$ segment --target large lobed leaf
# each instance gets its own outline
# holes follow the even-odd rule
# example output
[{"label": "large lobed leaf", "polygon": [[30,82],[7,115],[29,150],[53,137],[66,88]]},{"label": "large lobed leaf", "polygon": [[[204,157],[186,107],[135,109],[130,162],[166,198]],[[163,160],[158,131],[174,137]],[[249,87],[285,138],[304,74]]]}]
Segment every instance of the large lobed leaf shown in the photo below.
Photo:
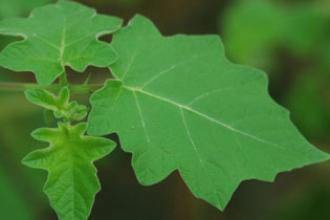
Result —
[{"label": "large lobed leaf", "polygon": [[223,209],[240,182],[249,179],[272,181],[277,173],[328,159],[328,155],[316,149],[301,135],[290,121],[288,111],[276,104],[270,97],[267,91],[267,80],[264,74],[258,70],[229,63],[225,57],[222,43],[218,36],[183,36],[163,37],[150,21],[138,15],[127,26],[114,35],[113,46],[118,53],[120,58],[111,68],[116,79],[107,81],[106,86],[91,97],[92,111],[89,118],[89,134],[102,135],[118,131],[124,151],[133,153],[132,163],[139,181],[146,185],[156,184],[177,169],[183,179],[196,197],[204,199],[218,208]]},{"label": "large lobed leaf", "polygon": [[58,3],[35,9],[29,18],[25,19],[17,18],[7,19],[0,22],[0,34],[23,37],[25,39],[11,44],[0,53],[0,65],[9,69],[16,71],[32,71],[36,76],[38,82],[45,85],[50,84],[65,71],[65,66],[69,66],[76,71],[83,72],[88,65],[100,67],[105,67],[113,63],[117,58],[113,49],[108,43],[98,40],[99,36],[112,33],[120,28],[122,20],[111,16],[98,15],[95,10],[91,9],[80,4],[63,0],[60,0]]},{"label": "large lobed leaf", "polygon": [[86,123],[81,123],[74,126],[66,124],[59,124],[59,128],[44,128],[36,130],[32,136],[37,140],[47,142],[50,144],[48,148],[37,150],[31,153],[24,158],[23,163],[28,166],[33,168],[42,169],[48,171],[48,177],[44,189],[49,198],[51,205],[55,210],[61,220],[84,220],[88,218],[93,204],[95,195],[100,189],[100,185],[96,173],[97,171],[92,162],[102,158],[112,152],[115,146],[113,142],[104,138],[84,136],[86,128]]}]

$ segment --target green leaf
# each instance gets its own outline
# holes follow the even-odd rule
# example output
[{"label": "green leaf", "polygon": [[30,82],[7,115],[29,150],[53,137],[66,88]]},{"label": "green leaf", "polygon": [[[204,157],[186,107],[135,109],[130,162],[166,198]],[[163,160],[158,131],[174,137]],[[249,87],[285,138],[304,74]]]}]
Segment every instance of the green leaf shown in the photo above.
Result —
[{"label": "green leaf", "polygon": [[89,134],[101,135],[118,131],[124,151],[133,153],[132,163],[139,181],[146,185],[154,184],[162,180],[174,171],[178,171],[195,196],[204,199],[221,210],[225,207],[234,191],[242,180],[253,179],[272,181],[278,172],[289,170],[328,159],[329,155],[321,152],[309,144],[290,121],[288,111],[276,104],[269,96],[267,89],[267,79],[261,71],[231,63],[225,58],[223,46],[218,36],[183,36],[163,37],[151,22],[138,15],[126,27],[114,35],[113,44],[121,59],[112,66],[112,71],[116,77],[117,81],[108,80],[104,88],[93,95],[91,99],[92,109],[89,119]]},{"label": "green leaf", "polygon": [[46,85],[50,84],[65,71],[65,66],[69,66],[76,71],[83,72],[87,66],[91,65],[99,67],[105,67],[113,63],[117,57],[113,49],[108,43],[98,40],[99,36],[112,33],[120,28],[122,23],[121,19],[109,16],[99,15],[94,10],[81,5],[77,3],[61,0],[58,3],[35,9],[29,18],[25,19],[16,18],[0,21],[0,34],[6,35],[19,36],[25,39],[11,44],[0,53],[0,65],[6,68],[16,71],[32,71],[36,76],[38,83]]},{"label": "green leaf", "polygon": [[[0,20],[5,18],[21,16],[26,16],[33,8],[41,6],[49,3],[53,0],[28,0],[30,1],[23,0],[0,0]],[[15,40],[12,37],[8,36],[0,36],[0,50],[1,50],[7,45]]]},{"label": "green leaf", "polygon": [[72,120],[79,121],[83,120],[87,115],[87,107],[79,104],[75,101],[70,101],[70,91],[67,87],[63,87],[60,92],[58,96],[57,96],[50,92],[46,90],[42,89],[29,89],[25,91],[25,95],[28,100],[32,103],[42,107],[48,110],[53,111],[55,118],[60,119]]},{"label": "green leaf", "polygon": [[27,0],[29,1],[23,0],[0,0],[0,6],[1,4],[0,11],[0,19],[10,17],[20,16],[25,15],[30,12],[33,8],[38,7],[44,5],[53,1],[54,0]]},{"label": "green leaf", "polygon": [[115,144],[108,139],[88,136],[84,136],[86,128],[86,123],[81,123],[74,126],[66,124],[59,124],[59,127],[54,129],[44,128],[36,130],[32,135],[36,140],[44,141],[50,144],[48,148],[37,150],[31,153],[24,158],[23,163],[32,168],[42,169],[48,171],[48,178],[44,188],[45,193],[48,195],[51,205],[56,211],[60,220],[86,220],[91,212],[91,208],[94,202],[95,195],[100,189],[100,184],[96,174],[97,170],[93,164],[93,162],[104,157],[113,151]]}]

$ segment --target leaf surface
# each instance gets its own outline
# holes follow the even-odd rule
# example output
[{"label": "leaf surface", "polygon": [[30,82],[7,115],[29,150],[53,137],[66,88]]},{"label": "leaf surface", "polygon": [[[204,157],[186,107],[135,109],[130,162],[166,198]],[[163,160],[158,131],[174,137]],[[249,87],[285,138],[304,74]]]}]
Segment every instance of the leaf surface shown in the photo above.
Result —
[{"label": "leaf surface", "polygon": [[41,6],[49,3],[53,1],[54,0],[28,0],[30,1],[22,0],[0,0],[0,6],[1,4],[0,11],[0,19],[4,18],[20,16],[28,14],[33,8]]},{"label": "leaf surface", "polygon": [[94,202],[95,195],[100,189],[100,185],[96,173],[97,171],[92,162],[102,158],[112,152],[115,146],[113,142],[104,138],[84,136],[86,128],[86,123],[81,123],[74,126],[66,124],[59,124],[59,128],[42,128],[35,131],[32,135],[36,140],[48,142],[50,147],[43,149],[37,150],[29,154],[24,158],[23,163],[32,168],[42,169],[48,171],[48,176],[47,181],[44,187],[45,192],[49,198],[51,205],[55,210],[60,220],[86,220],[90,214],[92,206]]},{"label": "leaf surface", "polygon": [[55,118],[60,119],[80,121],[84,119],[87,115],[87,107],[79,104],[75,101],[70,101],[70,91],[68,87],[63,87],[60,91],[58,96],[57,96],[50,92],[46,90],[42,89],[29,89],[25,91],[25,95],[28,100],[32,103],[42,107],[48,110],[53,111]]},{"label": "leaf surface", "polygon": [[218,36],[183,36],[163,37],[150,21],[138,15],[127,26],[114,35],[113,45],[121,58],[111,67],[116,80],[109,80],[104,87],[91,97],[92,111],[89,117],[89,134],[100,135],[118,132],[124,150],[133,154],[132,163],[138,179],[142,184],[149,185],[157,183],[174,171],[178,171],[195,196],[203,199],[220,209],[224,208],[240,182],[248,179],[273,180],[277,173],[328,159],[328,155],[316,149],[306,141],[290,121],[288,111],[276,104],[270,97],[267,91],[267,80],[262,71],[230,63],[225,57],[223,46]]},{"label": "leaf surface", "polygon": [[108,43],[98,40],[99,36],[112,33],[120,28],[122,20],[114,17],[97,14],[95,10],[86,7],[77,3],[62,0],[57,3],[38,8],[33,11],[30,17],[26,19],[18,18],[7,19],[0,22],[0,34],[23,37],[23,40],[11,44],[0,53],[0,65],[9,69],[16,71],[32,71],[36,76],[38,83],[46,85],[50,84],[65,71],[65,66],[69,66],[76,71],[82,72],[90,65],[100,67],[105,67],[113,63],[117,58],[113,49]]}]

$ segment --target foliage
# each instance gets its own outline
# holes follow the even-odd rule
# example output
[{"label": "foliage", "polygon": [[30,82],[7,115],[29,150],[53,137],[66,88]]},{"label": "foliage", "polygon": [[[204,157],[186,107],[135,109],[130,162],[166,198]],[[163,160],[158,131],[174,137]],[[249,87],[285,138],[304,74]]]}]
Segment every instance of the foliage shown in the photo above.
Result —
[{"label": "foliage", "polygon": [[0,11],[0,18],[16,17],[17,16],[26,15],[34,8],[52,2],[52,0],[28,0],[30,1],[22,0],[0,0],[0,6],[1,4]]},{"label": "foliage", "polygon": [[30,102],[34,104],[42,107],[53,112],[55,118],[60,119],[64,118],[66,122],[71,120],[76,121],[80,121],[84,119],[87,115],[87,107],[79,104],[75,101],[70,101],[70,92],[67,87],[63,87],[60,92],[58,96],[56,96],[52,93],[46,90],[40,89],[28,89],[25,93],[27,98]]},{"label": "foliage", "polygon": [[66,220],[81,219],[87,219],[90,213],[94,200],[95,195],[100,189],[100,185],[96,176],[96,169],[91,163],[105,156],[111,152],[114,148],[114,144],[109,140],[102,138],[83,136],[87,125],[83,123],[73,126],[66,124],[59,124],[59,128],[53,129],[45,128],[36,130],[32,135],[35,139],[48,142],[51,145],[45,149],[35,151],[24,158],[23,163],[28,166],[34,168],[43,169],[48,171],[48,178],[44,189],[50,200],[51,205],[56,211],[60,219]]},{"label": "foliage", "polygon": [[[92,65],[100,67],[105,67],[113,63],[116,59],[116,55],[111,46],[104,42],[98,40],[102,35],[109,34],[117,30],[121,25],[121,20],[112,16],[97,15],[95,10],[85,7],[76,3],[64,1],[60,1],[55,5],[50,5],[36,9],[28,19],[13,18],[4,20],[0,22],[0,34],[6,35],[21,36],[24,40],[13,43],[4,49],[0,55],[0,64],[9,69],[19,71],[32,71],[36,76],[37,80],[40,84],[49,85],[58,77],[64,74],[65,66],[69,66],[78,72],[83,72],[88,65]],[[50,31],[48,26],[52,27]]]},{"label": "foliage", "polygon": [[285,84],[290,84],[287,92],[285,88],[281,89],[281,93],[287,93],[284,98],[284,102],[288,108],[294,112],[293,117],[299,128],[307,135],[315,139],[327,139],[330,109],[327,102],[328,97],[327,86],[330,82],[328,71],[330,62],[329,50],[330,34],[328,30],[330,19],[330,8],[323,3],[319,3],[315,0],[311,1],[301,2],[266,0],[239,0],[228,8],[225,12],[223,17],[222,28],[224,38],[229,54],[235,61],[246,64],[267,69],[270,76],[278,81],[285,81]]},{"label": "foliage", "polygon": [[[22,0],[0,0],[0,6],[1,4],[0,11],[0,20],[3,19],[13,17],[23,16],[27,16],[33,8],[47,4],[53,1],[51,0],[28,0],[30,1]],[[15,40],[10,37],[6,36],[0,36],[0,49],[1,49],[9,43],[14,41]],[[11,78],[8,75],[7,78]],[[2,68],[1,69],[3,72]]]},{"label": "foliage", "polygon": [[[263,72],[247,67],[233,64],[226,59],[222,43],[217,36],[183,36],[163,37],[149,20],[141,16],[135,16],[127,26],[121,29],[121,19],[109,16],[96,14],[94,10],[73,2],[61,0],[57,3],[35,9],[30,17],[25,19],[7,19],[0,22],[0,34],[18,36],[25,38],[9,45],[0,53],[0,65],[15,71],[30,71],[34,73],[39,84],[25,92],[27,100],[52,112],[59,125],[55,128],[38,128],[32,135],[35,139],[49,144],[48,148],[36,150],[24,158],[23,163],[28,166],[48,171],[48,177],[44,189],[52,205],[61,220],[77,219],[82,220],[87,219],[91,211],[95,195],[101,189],[93,162],[104,157],[113,151],[115,144],[110,140],[97,136],[118,132],[123,150],[133,154],[132,164],[138,179],[142,184],[147,185],[158,183],[174,171],[178,171],[194,195],[207,201],[221,210],[225,208],[233,192],[243,180],[252,179],[272,181],[278,173],[329,159],[329,155],[316,149],[301,135],[290,121],[288,112],[273,101],[267,91],[267,80]],[[83,72],[87,66],[109,67],[115,77],[108,80],[102,88],[92,95],[91,100],[92,109],[87,122],[83,122],[88,112],[87,107],[70,100],[70,91],[74,85],[67,81],[67,74],[64,69],[68,66],[78,72]],[[58,96],[51,92],[49,87],[60,76]],[[111,44],[98,40],[101,35],[113,33],[113,40]],[[89,136],[85,134],[88,127]]]},{"label": "foliage", "polygon": [[[89,118],[89,133],[97,136],[118,131],[124,151],[133,152],[133,166],[140,182],[147,185],[159,182],[172,172],[177,169],[196,197],[205,199],[218,208],[223,209],[239,183],[246,179],[272,180],[277,173],[328,158],[325,154],[315,151],[291,124],[287,112],[272,101],[266,91],[267,82],[263,73],[244,67],[233,65],[225,59],[222,45],[217,36],[194,37],[178,36],[163,38],[150,22],[144,18],[136,16],[128,26],[114,35],[113,46],[119,54],[120,60],[111,67],[118,82],[109,81],[102,90],[97,92],[91,99],[93,109]],[[152,63],[152,67],[145,63]]]},{"label": "foliage", "polygon": [[28,90],[26,93],[27,99],[35,103],[53,111],[56,118],[65,120],[66,122],[58,124],[58,128],[53,129],[49,128],[41,128],[33,132],[32,136],[37,140],[49,143],[49,147],[45,149],[37,150],[31,153],[24,158],[23,163],[28,166],[34,168],[43,169],[48,171],[48,178],[44,190],[50,200],[51,205],[56,211],[60,219],[66,220],[79,219],[87,219],[90,213],[94,200],[95,195],[100,189],[100,185],[96,176],[96,168],[91,164],[96,160],[100,159],[113,151],[115,144],[110,140],[103,138],[84,136],[88,124],[82,123],[73,126],[68,122],[71,120],[82,120],[86,114],[81,109],[87,110],[83,106],[69,100],[69,90],[65,86],[60,92],[59,96],[57,97],[49,92],[42,90]]}]

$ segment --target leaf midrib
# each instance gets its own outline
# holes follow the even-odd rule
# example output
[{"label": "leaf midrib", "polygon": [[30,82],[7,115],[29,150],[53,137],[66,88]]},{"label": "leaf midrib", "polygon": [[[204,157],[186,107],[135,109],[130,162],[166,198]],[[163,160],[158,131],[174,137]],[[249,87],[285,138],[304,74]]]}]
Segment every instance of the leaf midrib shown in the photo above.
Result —
[{"label": "leaf midrib", "polygon": [[222,127],[231,131],[247,137],[254,140],[264,144],[271,145],[281,150],[284,150],[282,146],[269,141],[254,135],[238,129],[233,127],[232,126],[227,124],[204,113],[195,109],[190,106],[184,105],[180,103],[174,101],[166,97],[161,96],[145,90],[145,89],[131,87],[123,85],[122,84],[122,88],[133,93],[138,94],[142,94],[150,97],[160,101],[165,102],[174,106],[182,110],[184,110],[190,112],[203,118]]}]

